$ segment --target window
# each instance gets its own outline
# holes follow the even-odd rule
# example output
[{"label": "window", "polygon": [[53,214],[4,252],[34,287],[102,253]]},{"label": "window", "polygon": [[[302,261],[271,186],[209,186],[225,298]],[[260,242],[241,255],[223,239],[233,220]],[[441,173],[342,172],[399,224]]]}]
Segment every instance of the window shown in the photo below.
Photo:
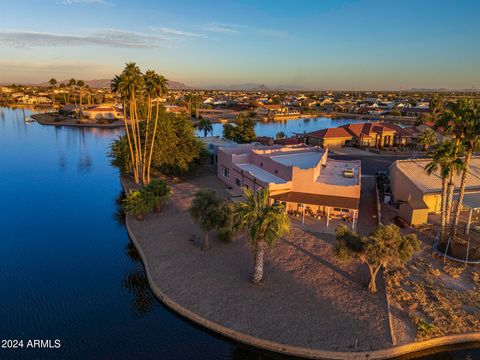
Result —
[{"label": "window", "polygon": [[229,178],[229,171],[230,173],[229,169],[222,166],[221,170],[222,172],[222,174],[225,178]]},{"label": "window", "polygon": [[276,168],[275,173],[276,174],[278,174],[278,170]]},{"label": "window", "polygon": [[348,213],[349,211],[349,209],[337,208],[332,209],[337,212],[341,212]]},{"label": "window", "polygon": [[244,184],[244,187],[247,189],[249,189],[249,185],[248,184]]},{"label": "window", "polygon": [[237,186],[241,187],[241,182],[239,178],[235,178],[235,182]]},{"label": "window", "polygon": [[263,167],[263,162],[262,163],[261,161],[260,166]]}]

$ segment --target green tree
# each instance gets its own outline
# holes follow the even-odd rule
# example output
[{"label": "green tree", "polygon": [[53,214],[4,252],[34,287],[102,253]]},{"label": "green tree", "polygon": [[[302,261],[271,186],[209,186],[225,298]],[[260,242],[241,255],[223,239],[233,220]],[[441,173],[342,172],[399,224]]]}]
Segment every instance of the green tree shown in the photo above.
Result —
[{"label": "green tree", "polygon": [[110,146],[109,150],[108,155],[111,159],[111,164],[119,169],[122,175],[130,174],[133,170],[129,148],[125,134],[124,136],[120,136],[113,140]]},{"label": "green tree", "polygon": [[432,129],[428,128],[427,127],[420,135],[418,139],[418,144],[422,145],[424,150],[426,150],[437,143],[437,138],[435,133]]},{"label": "green tree", "polygon": [[201,119],[198,125],[199,130],[204,132],[204,137],[207,137],[208,133],[214,130],[211,122],[207,119]]},{"label": "green tree", "polygon": [[54,78],[51,78],[49,81],[49,83],[52,88],[52,104],[55,105],[55,89],[57,82],[58,81]]},{"label": "green tree", "polygon": [[442,181],[441,213],[441,240],[444,241],[445,237],[445,229],[447,222],[447,209],[449,205],[447,195],[449,174],[452,171],[460,172],[462,167],[462,160],[453,156],[453,141],[444,141],[444,142],[436,144],[427,156],[432,160],[425,167],[425,171],[430,175],[438,172]]},{"label": "green tree", "polygon": [[225,138],[232,140],[238,143],[250,143],[256,139],[255,126],[255,122],[245,113],[240,113],[237,117],[233,124],[229,123],[224,124],[223,131]]},{"label": "green tree", "polygon": [[232,241],[234,232],[233,225],[233,216],[234,206],[232,202],[225,200],[220,207],[221,213],[218,230],[218,235],[221,240],[225,242],[229,242]]},{"label": "green tree", "polygon": [[451,235],[453,241],[457,233],[457,229],[464,197],[467,178],[470,168],[470,163],[473,152],[478,148],[478,138],[480,135],[480,104],[476,104],[471,100],[467,100],[459,100],[462,111],[462,120],[461,125],[462,141],[465,154],[463,163],[461,179],[458,198],[452,220],[451,229]]},{"label": "green tree", "polygon": [[[82,80],[78,80],[76,83],[76,84],[79,89],[79,104],[80,108],[82,107],[83,99],[83,94],[82,92],[85,85],[84,81]],[[79,114],[80,116],[80,111]]]},{"label": "green tree", "polygon": [[209,238],[208,236],[210,231],[218,227],[220,223],[222,215],[221,208],[221,200],[216,197],[215,192],[216,191],[204,189],[197,192],[189,209],[190,214],[194,221],[194,222],[198,223],[204,232],[204,238],[201,249],[204,251],[210,248]]},{"label": "green tree", "polygon": [[276,139],[282,139],[286,138],[286,136],[284,132],[281,131],[276,134]]},{"label": "green tree", "polygon": [[161,206],[169,197],[171,193],[170,187],[166,183],[166,182],[160,179],[154,179],[142,189],[146,192],[151,195],[150,196],[154,210],[157,212],[160,212]]},{"label": "green tree", "polygon": [[430,113],[433,117],[436,117],[439,112],[443,111],[444,105],[443,97],[442,99],[439,95],[434,95],[430,101],[429,105]]},{"label": "green tree", "polygon": [[152,209],[152,205],[153,203],[148,193],[144,191],[136,190],[131,190],[123,201],[122,205],[124,210],[128,214],[133,215],[139,220],[143,220],[144,214]]},{"label": "green tree", "polygon": [[[467,115],[468,111],[468,107],[464,100],[460,100],[455,103],[450,103],[442,114],[438,118],[436,122],[436,127],[439,127],[443,128],[446,135],[450,136],[453,143],[452,157],[455,158],[461,157],[463,150],[462,151],[463,143],[463,125],[464,119]],[[449,179],[447,187],[447,199],[446,220],[447,224],[451,224],[451,216],[453,200],[455,177],[459,172],[451,171],[449,175]]]},{"label": "green tree", "polygon": [[[72,94],[72,93],[76,86],[77,81],[73,78],[71,78],[68,83],[69,88],[68,97],[68,102],[70,102],[70,97]],[[76,105],[76,98],[74,94],[74,99]]]},{"label": "green tree", "polygon": [[377,293],[376,278],[378,273],[382,267],[393,266],[401,266],[408,262],[415,252],[419,250],[420,243],[415,234],[411,234],[403,236],[396,225],[382,225],[378,227],[367,237],[362,237],[356,233],[352,232],[346,225],[340,225],[336,230],[336,237],[335,252],[340,259],[354,258],[367,265],[370,275],[368,286],[368,290],[372,293]]},{"label": "green tree", "polygon": [[244,188],[244,194],[246,199],[237,203],[233,214],[235,229],[246,229],[248,234],[249,239],[254,248],[255,254],[254,268],[252,280],[253,283],[258,283],[263,280],[264,268],[264,254],[266,245],[273,246],[278,239],[290,232],[290,221],[283,206],[277,203],[271,203],[269,197],[269,192],[268,188],[262,189],[254,193],[249,189]]}]

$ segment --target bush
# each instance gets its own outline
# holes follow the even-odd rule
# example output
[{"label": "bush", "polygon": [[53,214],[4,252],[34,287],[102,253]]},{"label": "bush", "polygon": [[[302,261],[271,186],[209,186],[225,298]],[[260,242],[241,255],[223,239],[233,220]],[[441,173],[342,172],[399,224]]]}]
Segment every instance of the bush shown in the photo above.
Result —
[{"label": "bush", "polygon": [[130,190],[130,191],[126,198],[122,201],[122,206],[124,210],[127,214],[134,215],[138,220],[142,220],[145,213],[149,211],[153,208],[153,201],[151,196],[148,192],[144,191],[136,190]]},{"label": "bush", "polygon": [[159,179],[153,179],[149,184],[144,187],[142,191],[146,192],[149,196],[152,202],[152,206],[156,212],[160,212],[161,206],[169,197],[171,193],[169,186],[163,180]]}]

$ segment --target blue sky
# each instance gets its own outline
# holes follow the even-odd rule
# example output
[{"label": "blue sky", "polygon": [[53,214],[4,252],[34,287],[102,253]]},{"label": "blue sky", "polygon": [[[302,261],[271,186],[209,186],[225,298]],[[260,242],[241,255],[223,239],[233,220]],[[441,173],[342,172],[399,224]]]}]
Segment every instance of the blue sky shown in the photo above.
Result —
[{"label": "blue sky", "polygon": [[153,68],[170,79],[196,86],[253,82],[271,85],[292,85],[315,89],[408,89],[413,87],[480,88],[480,28],[479,24],[480,2],[472,0],[415,0],[393,1],[357,0],[264,1],[181,1],[68,0],[16,1],[0,0],[0,82],[25,82],[46,81],[52,76],[60,80],[72,77],[81,79],[110,78],[121,70],[125,62],[136,61],[142,69]]}]

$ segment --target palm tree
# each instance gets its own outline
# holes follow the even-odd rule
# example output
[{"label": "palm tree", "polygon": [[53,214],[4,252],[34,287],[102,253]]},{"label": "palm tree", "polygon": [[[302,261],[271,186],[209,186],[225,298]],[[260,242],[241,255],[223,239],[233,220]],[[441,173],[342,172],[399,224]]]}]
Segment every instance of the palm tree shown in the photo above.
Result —
[{"label": "palm tree", "polygon": [[272,246],[275,244],[276,240],[288,233],[290,229],[290,222],[283,206],[277,203],[270,204],[269,193],[268,188],[262,189],[254,193],[250,189],[244,188],[244,194],[247,200],[237,203],[234,212],[234,218],[235,228],[240,229],[247,229],[249,238],[255,250],[254,270],[252,280],[253,283],[258,283],[263,280],[264,266],[264,259],[265,245]]},{"label": "palm tree", "polygon": [[55,105],[55,92],[54,94],[56,83],[57,85],[57,80],[55,78],[51,78],[49,81],[50,86],[51,84],[52,90],[52,104]]},{"label": "palm tree", "polygon": [[[137,98],[142,97],[143,77],[139,68],[135,63],[131,62],[132,63],[127,63],[122,73],[114,78],[111,83],[111,90],[121,94],[125,121],[124,120],[126,133],[131,155],[131,159],[133,167],[135,183],[139,184],[141,180],[141,172],[143,156],[142,155],[141,140],[137,104]],[[130,127],[126,118],[128,117],[130,121]]]},{"label": "palm tree", "polygon": [[430,112],[430,114],[435,118],[438,113],[442,111],[444,106],[444,102],[442,98],[440,96],[436,95],[430,100],[429,106]]},{"label": "palm tree", "polygon": [[[159,97],[165,95],[168,91],[167,85],[168,81],[164,76],[158,74],[152,70],[147,70],[144,76],[145,90],[148,100],[147,120],[144,153],[144,162],[146,171],[145,178],[147,185],[150,181],[150,176],[151,164],[158,123],[159,107]],[[152,103],[154,98],[156,101],[156,106],[154,126],[149,147],[147,150],[149,126],[152,116]],[[148,153],[148,159],[147,156],[147,151]]]},{"label": "palm tree", "polygon": [[207,119],[201,119],[198,126],[199,130],[204,132],[204,137],[207,137],[208,133],[209,132],[213,131],[213,127],[211,122]]},{"label": "palm tree", "polygon": [[210,249],[209,238],[208,236],[210,231],[218,227],[221,223],[222,219],[221,200],[216,197],[214,190],[209,190],[205,189],[197,192],[189,210],[191,216],[196,223],[198,223],[204,232],[204,238],[201,249],[204,251]]},{"label": "palm tree", "polygon": [[[69,89],[70,90],[69,93],[68,100],[70,103],[70,97],[71,93],[75,87],[76,85],[76,80],[73,78],[71,78],[68,83]],[[76,99],[74,95],[74,100],[76,105]]]},{"label": "palm tree", "polygon": [[445,141],[445,142],[437,144],[434,148],[428,155],[431,160],[432,161],[425,166],[425,171],[430,175],[439,172],[442,182],[441,212],[441,234],[440,239],[443,241],[445,237],[445,229],[447,222],[447,209],[448,205],[447,196],[448,185],[447,182],[451,171],[456,171],[457,173],[462,166],[461,159],[452,157],[453,149],[453,142],[449,141]]},{"label": "palm tree", "polygon": [[465,150],[465,155],[463,165],[460,187],[451,226],[451,232],[452,240],[455,238],[461,210],[464,197],[467,177],[469,170],[470,162],[473,152],[477,149],[478,143],[478,138],[480,135],[480,105],[475,103],[471,100],[459,100],[462,111],[462,138]]},{"label": "palm tree", "polygon": [[[469,109],[468,100],[462,99],[453,104],[443,112],[436,122],[436,127],[443,127],[446,134],[451,136],[453,143],[452,157],[455,159],[461,157],[462,153],[464,133],[464,120],[468,118],[469,114]],[[446,217],[447,224],[453,224],[454,220],[451,222],[451,215],[453,199],[455,176],[458,172],[452,170],[449,175],[447,202],[447,219]]]},{"label": "palm tree", "polygon": [[82,97],[83,99],[82,92],[83,88],[85,85],[84,81],[82,80],[78,80],[76,84],[78,86],[79,90],[79,105],[81,110],[82,104]]},{"label": "palm tree", "polygon": [[426,150],[437,143],[437,138],[435,133],[432,129],[428,128],[421,133],[418,139],[418,143],[423,146],[423,149]]}]

